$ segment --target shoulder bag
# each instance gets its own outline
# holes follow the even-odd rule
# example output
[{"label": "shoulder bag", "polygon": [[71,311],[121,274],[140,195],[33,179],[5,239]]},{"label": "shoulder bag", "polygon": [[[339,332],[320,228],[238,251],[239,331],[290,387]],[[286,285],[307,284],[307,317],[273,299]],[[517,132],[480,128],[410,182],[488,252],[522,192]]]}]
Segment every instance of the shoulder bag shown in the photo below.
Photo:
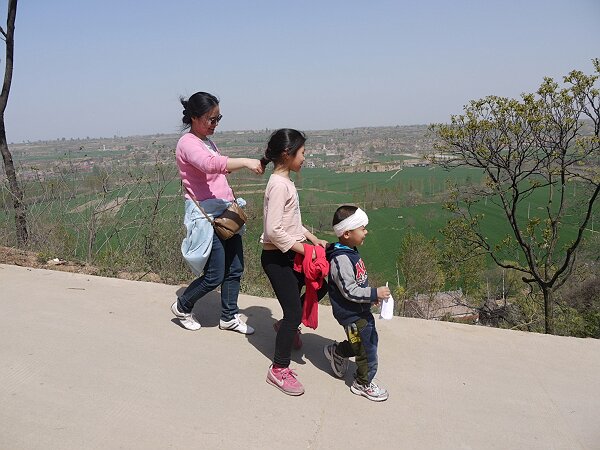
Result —
[{"label": "shoulder bag", "polygon": [[184,187],[196,205],[209,222],[213,226],[214,230],[221,239],[226,240],[230,238],[240,230],[247,220],[247,217],[244,211],[239,205],[235,199],[235,194],[232,189],[234,199],[225,211],[219,216],[213,219],[208,215],[187,187]]}]

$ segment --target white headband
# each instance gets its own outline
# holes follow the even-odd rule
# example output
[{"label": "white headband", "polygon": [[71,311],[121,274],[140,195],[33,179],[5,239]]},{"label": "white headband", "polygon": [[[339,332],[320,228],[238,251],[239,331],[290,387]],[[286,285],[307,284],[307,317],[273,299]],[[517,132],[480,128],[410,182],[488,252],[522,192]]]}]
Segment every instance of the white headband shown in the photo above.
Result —
[{"label": "white headband", "polygon": [[352,215],[346,218],[337,224],[333,226],[334,231],[337,237],[342,236],[344,232],[356,229],[362,226],[366,226],[368,223],[368,216],[362,209],[358,208]]}]

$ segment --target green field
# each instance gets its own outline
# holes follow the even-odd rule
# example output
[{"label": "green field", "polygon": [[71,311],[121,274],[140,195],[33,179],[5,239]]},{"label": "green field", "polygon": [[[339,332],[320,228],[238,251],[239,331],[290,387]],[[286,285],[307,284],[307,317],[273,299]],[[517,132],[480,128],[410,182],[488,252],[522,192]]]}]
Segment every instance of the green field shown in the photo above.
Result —
[{"label": "green field", "polygon": [[[451,173],[438,168],[418,168],[404,169],[391,178],[394,172],[380,173],[333,173],[324,169],[303,169],[296,182],[299,188],[303,221],[307,227],[316,226],[321,216],[325,216],[328,224],[322,231],[314,230],[315,234],[328,240],[335,240],[333,233],[327,233],[335,209],[342,203],[355,203],[364,208],[369,216],[369,234],[363,246],[360,250],[370,271],[377,274],[379,278],[391,281],[396,280],[396,269],[395,264],[401,240],[408,229],[417,231],[428,237],[442,239],[440,230],[452,216],[444,207],[439,194],[444,192],[448,182],[466,185],[479,182],[482,176],[472,169],[454,169]],[[371,209],[368,204],[361,204],[360,200],[369,189],[399,191],[401,196],[410,190],[417,190],[422,196],[422,203],[414,206],[390,207]],[[478,206],[477,212],[485,215],[484,223],[487,236],[491,243],[498,242],[511,232],[506,220],[498,206],[490,202]],[[540,192],[528,199],[527,207],[520,211],[520,219],[526,221],[529,208],[529,216],[542,215],[541,207],[544,193]],[[575,228],[569,224],[567,215],[563,224],[562,242],[566,242],[575,236]],[[262,205],[260,196],[247,196],[252,200]],[[253,232],[252,239],[257,235]]]},{"label": "green field", "polygon": [[[409,228],[430,237],[442,238],[440,230],[452,215],[442,207],[448,182],[460,185],[479,184],[482,175],[471,169],[456,169],[450,172],[437,168],[417,167],[394,172],[336,173],[326,169],[306,168],[294,178],[299,191],[303,223],[318,236],[333,242],[336,238],[331,231],[331,219],[337,206],[344,203],[356,203],[364,209],[370,217],[368,237],[360,250],[370,271],[379,280],[396,281],[396,260],[401,240]],[[180,233],[183,205],[177,174],[169,168],[169,179],[161,184],[163,189],[160,201],[155,205],[155,192],[159,185],[151,182],[126,184],[102,197],[94,194],[76,194],[59,199],[29,204],[29,214],[46,222],[62,222],[67,232],[77,239],[77,255],[86,255],[86,240],[80,236],[85,233],[92,214],[105,205],[129,199],[111,213],[101,216],[96,239],[101,248],[95,248],[98,253],[133,242],[160,228],[167,233]],[[251,213],[245,244],[261,249],[258,239],[262,231],[262,207],[264,188],[269,176],[258,177],[242,173],[233,174],[231,182],[238,196],[244,197],[249,203]],[[485,229],[491,243],[497,242],[511,232],[499,208],[491,202],[478,206],[478,212],[485,214]],[[537,196],[529,198],[526,208],[519,213],[525,221],[528,215],[540,215],[544,192],[540,192]],[[565,242],[573,237],[575,229],[569,224],[566,216],[562,238]],[[159,209],[158,220],[150,231],[147,218],[155,207]],[[72,180],[56,188],[67,191],[72,190],[85,182]],[[9,209],[0,215],[4,227],[9,227],[12,218]],[[410,206],[404,206],[403,199],[415,194],[418,201]],[[38,195],[34,189],[31,194]],[[120,227],[116,233],[114,227]]]}]

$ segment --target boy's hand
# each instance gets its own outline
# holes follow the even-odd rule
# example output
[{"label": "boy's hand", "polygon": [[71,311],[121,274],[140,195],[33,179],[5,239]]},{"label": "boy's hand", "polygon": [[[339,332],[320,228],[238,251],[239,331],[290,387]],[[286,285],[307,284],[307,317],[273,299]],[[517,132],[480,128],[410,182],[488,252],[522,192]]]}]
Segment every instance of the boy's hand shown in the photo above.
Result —
[{"label": "boy's hand", "polygon": [[384,300],[390,297],[391,293],[391,292],[388,286],[377,287],[377,296],[378,300]]}]

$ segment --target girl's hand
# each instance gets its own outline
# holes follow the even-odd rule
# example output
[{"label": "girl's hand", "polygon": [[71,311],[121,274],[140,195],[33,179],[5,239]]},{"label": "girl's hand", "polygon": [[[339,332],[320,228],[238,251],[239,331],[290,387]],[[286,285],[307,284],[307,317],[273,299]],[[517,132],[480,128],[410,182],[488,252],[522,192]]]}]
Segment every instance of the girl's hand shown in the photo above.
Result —
[{"label": "girl's hand", "polygon": [[311,243],[316,246],[320,246],[324,248],[326,248],[326,246],[328,242],[325,240],[320,239],[316,239]]}]

